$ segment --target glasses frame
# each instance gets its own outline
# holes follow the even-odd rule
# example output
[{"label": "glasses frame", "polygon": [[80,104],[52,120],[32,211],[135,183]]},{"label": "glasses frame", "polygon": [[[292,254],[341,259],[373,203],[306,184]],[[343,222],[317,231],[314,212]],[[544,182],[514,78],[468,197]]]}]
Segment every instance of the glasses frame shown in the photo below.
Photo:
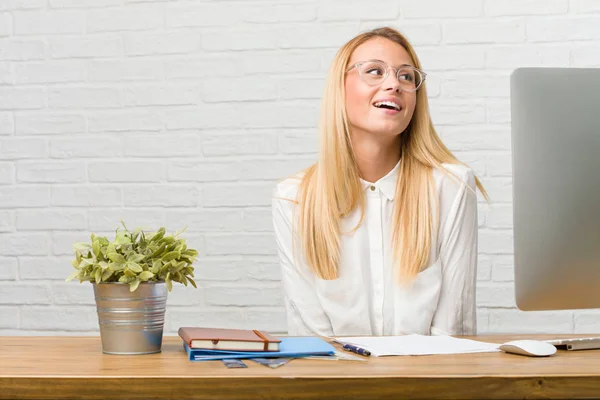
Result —
[{"label": "glasses frame", "polygon": [[[366,83],[371,86],[375,86],[380,85],[388,78],[390,69],[394,69],[396,78],[399,82],[398,74],[399,70],[405,68],[411,69],[415,71],[421,75],[421,79],[419,85],[413,89],[400,88],[404,91],[411,92],[416,92],[422,85],[426,81],[427,73],[411,65],[405,64],[398,68],[389,65],[382,61],[378,60],[367,60],[357,62],[350,66],[346,71],[346,74],[354,68],[356,68],[358,72],[361,79]],[[386,67],[385,74],[380,84],[371,84],[367,82],[360,70],[360,68],[364,63],[375,62],[381,64]]]}]

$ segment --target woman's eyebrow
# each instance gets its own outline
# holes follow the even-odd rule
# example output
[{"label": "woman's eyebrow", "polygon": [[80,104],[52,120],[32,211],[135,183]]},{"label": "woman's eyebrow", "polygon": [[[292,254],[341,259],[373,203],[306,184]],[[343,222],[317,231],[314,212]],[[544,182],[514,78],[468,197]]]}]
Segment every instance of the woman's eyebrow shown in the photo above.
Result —
[{"label": "woman's eyebrow", "polygon": [[[407,66],[414,67],[414,65],[406,63],[402,64],[401,64],[397,66],[396,67],[398,68]],[[376,59],[370,59],[373,61],[377,61],[381,62],[385,64],[389,64],[388,63],[382,60]]]}]

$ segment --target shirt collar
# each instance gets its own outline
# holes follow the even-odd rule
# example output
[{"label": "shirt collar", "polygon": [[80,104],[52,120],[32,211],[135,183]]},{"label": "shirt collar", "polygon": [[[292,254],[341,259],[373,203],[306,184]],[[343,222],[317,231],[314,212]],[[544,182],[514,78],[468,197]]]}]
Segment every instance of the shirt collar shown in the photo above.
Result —
[{"label": "shirt collar", "polygon": [[381,178],[374,183],[369,182],[361,178],[360,179],[363,190],[370,190],[369,188],[373,186],[381,191],[389,200],[393,200],[394,198],[400,164],[400,160],[392,170],[388,172],[385,176]]}]

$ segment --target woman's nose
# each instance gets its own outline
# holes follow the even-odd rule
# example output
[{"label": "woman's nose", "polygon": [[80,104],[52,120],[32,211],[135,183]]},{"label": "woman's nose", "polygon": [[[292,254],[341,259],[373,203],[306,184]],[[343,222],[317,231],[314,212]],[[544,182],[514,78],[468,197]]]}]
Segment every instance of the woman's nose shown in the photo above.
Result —
[{"label": "woman's nose", "polygon": [[401,91],[400,90],[400,83],[396,75],[396,71],[394,70],[389,70],[388,76],[387,76],[382,85],[385,91],[386,90],[391,90],[397,92]]}]

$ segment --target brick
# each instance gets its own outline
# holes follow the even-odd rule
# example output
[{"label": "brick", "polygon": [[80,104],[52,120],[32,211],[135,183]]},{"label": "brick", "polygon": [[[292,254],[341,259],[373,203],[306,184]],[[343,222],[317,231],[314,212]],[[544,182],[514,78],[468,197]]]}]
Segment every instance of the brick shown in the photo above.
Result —
[{"label": "brick", "polygon": [[250,234],[209,234],[205,236],[206,244],[206,255],[275,255],[276,251],[275,240],[272,234],[262,234],[252,233]]},{"label": "brick", "polygon": [[555,0],[551,1],[539,0],[500,0],[485,0],[485,15],[496,16],[511,16],[534,15],[546,15],[565,14],[569,8],[569,4],[567,0]]},{"label": "brick", "polygon": [[27,159],[48,157],[48,145],[46,140],[37,138],[28,138],[13,137],[9,138],[0,139],[0,160],[10,160]]},{"label": "brick", "polygon": [[87,227],[86,220],[86,216],[85,211],[45,209],[43,210],[17,210],[16,226],[19,231],[37,231],[85,229]]},{"label": "brick", "polygon": [[41,88],[23,87],[0,87],[0,110],[36,109],[39,109],[45,107],[46,100],[45,99],[45,89]]},{"label": "brick", "polygon": [[454,154],[458,160],[466,164],[474,170],[476,176],[480,177],[486,174],[486,170],[484,160],[485,156],[476,151],[471,152],[467,151],[455,151]]},{"label": "brick", "polygon": [[163,157],[172,156],[177,158],[198,156],[202,154],[201,147],[201,139],[197,134],[177,133],[172,132],[167,136],[161,136],[137,135],[127,136],[124,140],[125,156],[135,156],[146,157],[150,156]]},{"label": "brick", "polygon": [[580,13],[592,13],[600,11],[600,4],[593,0],[570,0],[569,5],[569,11],[579,14]]},{"label": "brick", "polygon": [[[464,151],[491,150],[510,150],[511,142],[511,136],[510,127],[506,127],[501,125],[472,125],[468,126],[444,126],[439,128],[440,135],[445,143],[451,150]],[[457,109],[451,106],[450,108],[445,108],[444,111],[449,113],[451,109]]]},{"label": "brick", "polygon": [[240,172],[241,178],[246,181],[272,179],[273,180],[280,179],[289,175],[294,175],[298,172],[312,165],[316,160],[303,158],[299,159],[276,160],[272,159],[266,160],[246,160],[240,163]]},{"label": "brick", "polygon": [[317,25],[313,24],[294,25],[281,30],[278,36],[280,48],[317,48],[340,47],[358,33],[357,24],[327,23]]},{"label": "brick", "polygon": [[73,254],[72,256],[55,257],[51,256],[34,257],[26,256],[19,257],[19,277],[21,281],[34,280],[44,281],[49,280],[57,280],[64,281],[74,270],[71,261],[75,258]]},{"label": "brick", "polygon": [[10,232],[15,230],[15,211],[0,210],[0,232]]},{"label": "brick", "polygon": [[178,58],[170,57],[165,60],[165,67],[167,79],[206,78],[206,71],[210,71],[210,77],[231,76],[238,75],[238,66],[233,57],[227,55],[223,56],[219,55],[204,55],[201,57],[182,57]]},{"label": "brick", "polygon": [[496,153],[494,154],[489,154],[485,156],[486,169],[491,177],[512,177],[512,158],[510,153]]},{"label": "brick", "polygon": [[449,2],[442,0],[424,0],[417,2],[406,0],[402,0],[401,5],[401,16],[408,18],[444,18],[467,17],[474,17],[482,15],[483,11],[483,2],[476,0],[465,0],[458,2]]},{"label": "brick", "polygon": [[242,185],[238,184],[213,184],[204,186],[204,207],[236,207],[259,206],[267,206],[271,205],[271,196],[275,182],[264,183],[246,184]]},{"label": "brick", "polygon": [[[212,78],[204,82],[202,88],[203,98],[206,103],[231,102],[237,102],[257,100],[276,100],[278,92],[278,86],[276,81],[268,78],[257,79],[256,77],[243,77],[239,78],[232,78],[224,79]],[[239,90],[239,88],[244,88],[244,90]]]},{"label": "brick", "polygon": [[164,179],[165,171],[164,165],[160,162],[156,161],[116,161],[114,162],[88,162],[88,171],[90,182],[158,182]]},{"label": "brick", "polygon": [[149,32],[131,33],[125,36],[125,53],[128,55],[144,55],[167,54],[175,54],[179,53],[186,54],[196,52],[201,49],[202,37],[198,34],[192,34],[188,31],[178,31],[176,32]]},{"label": "brick", "polygon": [[120,186],[100,185],[95,184],[93,185],[52,185],[51,192],[51,204],[54,206],[94,207],[111,206],[120,206],[123,204],[122,195],[122,190]]},{"label": "brick", "polygon": [[[161,209],[138,208],[132,209],[100,208],[88,211],[88,222],[90,230],[96,232],[100,231],[111,232],[109,236],[114,238],[114,232],[116,228],[121,227],[120,221],[123,220],[131,230],[139,227],[153,231],[158,230],[161,226],[165,226],[166,222],[166,212]],[[178,230],[184,227],[176,227]]]},{"label": "brick", "polygon": [[202,145],[203,155],[207,157],[231,155],[271,155],[277,153],[277,143],[276,132],[254,131],[241,131],[234,133],[219,131],[218,134],[216,132],[206,131],[202,141]]},{"label": "brick", "polygon": [[[90,238],[90,234],[86,229],[85,233],[84,231],[53,232],[52,237],[52,255],[57,256],[64,256],[68,255],[72,257],[74,256],[73,245],[78,242],[84,242],[89,243]],[[110,240],[114,239],[114,229],[120,225],[118,218],[111,228],[113,237]],[[96,232],[98,236],[103,234]],[[39,254],[43,256],[48,254]]]},{"label": "brick", "polygon": [[600,57],[599,53],[600,49],[600,45],[595,43],[593,44],[583,44],[571,45],[571,66],[576,67],[596,67],[600,66]]},{"label": "brick", "polygon": [[169,181],[182,182],[190,181],[193,182],[211,182],[234,181],[238,180],[240,176],[240,165],[236,162],[215,162],[197,161],[174,161],[169,163],[167,167],[167,176]]},{"label": "brick", "polygon": [[3,0],[0,4],[0,10],[24,10],[28,9],[30,10],[38,8],[42,8],[46,7],[47,0]]},{"label": "brick", "polygon": [[282,154],[312,154],[318,152],[318,140],[316,131],[313,130],[309,131],[296,131],[282,132],[279,138],[279,144]]},{"label": "brick", "polygon": [[84,8],[97,8],[109,6],[118,6],[122,4],[122,0],[50,0],[50,4],[52,8]]},{"label": "brick", "polygon": [[490,332],[510,334],[525,333],[532,334],[536,333],[540,334],[557,333],[573,333],[573,311],[545,311],[525,312],[515,309],[502,310],[500,309],[489,309],[489,318]]},{"label": "brick", "polygon": [[511,205],[501,204],[493,204],[488,211],[486,216],[487,226],[489,228],[495,229],[497,228],[501,229],[504,228],[508,229],[512,229],[513,225],[513,209]]},{"label": "brick", "polygon": [[53,87],[48,90],[48,104],[50,108],[99,108],[122,107],[124,103],[122,99],[120,90],[116,88],[59,87]]},{"label": "brick", "polygon": [[259,51],[244,55],[238,64],[242,68],[237,72],[244,75],[253,74],[285,73],[308,72],[320,71],[321,57],[318,52],[306,50],[305,51],[289,50],[285,51]]},{"label": "brick", "polygon": [[477,302],[478,306],[501,308],[515,308],[514,284],[510,283],[482,282],[477,283]]},{"label": "brick", "polygon": [[17,84],[50,83],[81,82],[85,81],[87,73],[85,61],[81,60],[71,60],[65,61],[62,60],[58,61],[49,61],[17,64],[15,67],[15,78]]},{"label": "brick", "polygon": [[143,207],[147,206],[170,207],[197,207],[201,202],[201,190],[195,185],[183,185],[179,184],[159,185],[151,184],[153,185],[128,185],[123,188],[123,197],[125,206],[139,206]]},{"label": "brick", "polygon": [[[12,283],[2,282],[0,285],[0,304],[6,305],[9,304],[49,304],[51,299],[49,287],[45,284],[19,283]],[[23,296],[26,292],[28,296]]]},{"label": "brick", "polygon": [[60,134],[67,133],[73,134],[80,133],[85,133],[85,119],[83,115],[75,114],[66,114],[58,112],[19,112],[15,114],[16,135]]},{"label": "brick", "polygon": [[244,231],[257,232],[271,232],[273,229],[272,216],[272,212],[270,208],[263,209],[253,208],[244,209],[243,222],[243,227]]},{"label": "brick", "polygon": [[493,257],[492,276],[492,280],[499,282],[505,282],[514,280],[514,256],[507,256],[495,255]]},{"label": "brick", "polygon": [[513,238],[511,230],[486,230],[479,230],[479,236],[478,245],[480,253],[489,254],[514,254],[513,245]]},{"label": "brick", "polygon": [[61,330],[74,332],[98,330],[98,319],[96,310],[94,306],[80,307],[69,307],[62,306],[58,307],[30,307],[21,309],[21,329],[28,330],[52,331]]},{"label": "brick", "polygon": [[263,286],[259,287],[239,287],[208,285],[205,288],[205,300],[207,305],[226,306],[275,306],[282,305],[282,293],[280,287],[267,287]]},{"label": "brick", "polygon": [[510,95],[510,77],[507,73],[499,74],[495,74],[487,73],[483,75],[470,73],[466,74],[459,74],[452,72],[442,80],[441,85],[442,92],[445,98],[468,98],[495,97],[508,98]]},{"label": "brick", "polygon": [[[88,12],[86,16],[87,28],[86,32],[90,33],[99,32],[139,30],[148,30],[160,28],[164,25],[164,13],[163,6],[159,4],[142,4],[138,5],[130,5],[120,8],[110,8],[96,10]],[[140,19],[140,15],[145,16]]]},{"label": "brick", "polygon": [[512,203],[512,179],[508,178],[486,178],[483,183],[490,197],[492,202],[497,203]]},{"label": "brick", "polygon": [[198,208],[190,210],[181,210],[175,209],[167,211],[167,226],[187,226],[186,231],[193,232],[217,232],[238,231],[242,230],[243,217],[242,210],[237,210],[201,209]]},{"label": "brick", "polygon": [[201,102],[201,94],[200,85],[188,84],[182,85],[175,85],[171,84],[167,85],[137,85],[124,88],[123,92],[124,102],[126,106],[144,106],[167,105],[178,105],[197,104]]},{"label": "brick", "polygon": [[492,272],[492,264],[491,257],[487,255],[478,255],[477,274],[477,280],[483,282],[491,280]]},{"label": "brick", "polygon": [[317,17],[317,7],[315,3],[305,2],[307,3],[289,4],[266,3],[260,4],[252,4],[244,7],[241,3],[235,6],[242,7],[241,17],[243,22],[258,23],[262,24],[269,23],[296,22],[304,22],[315,21]]},{"label": "brick", "polygon": [[365,7],[365,4],[359,0],[331,0],[319,4],[318,15],[319,20],[325,21],[378,20],[392,20],[397,18],[399,14],[398,1],[381,0],[377,0],[370,2],[368,7]]},{"label": "brick", "polygon": [[95,112],[90,114],[88,122],[90,132],[119,131],[157,131],[162,129],[163,123],[160,117],[155,111],[147,109],[142,109],[138,110],[119,110],[103,112]]},{"label": "brick", "polygon": [[58,162],[53,161],[49,162],[45,161],[19,161],[17,164],[17,182],[42,183],[75,183],[86,181],[85,162],[62,161]]},{"label": "brick", "polygon": [[300,78],[291,77],[280,79],[278,87],[279,98],[284,99],[321,99],[325,85],[325,80],[321,78]]},{"label": "brick", "polygon": [[[187,286],[174,282],[173,283],[173,290],[168,294],[167,301],[167,308],[178,306],[196,306],[204,304],[203,297],[203,288],[199,287],[195,288],[190,284]],[[199,286],[197,279],[193,278],[197,283],[197,286]]]},{"label": "brick", "polygon": [[593,16],[577,17],[573,16],[565,17],[543,18],[532,17],[528,19],[526,32],[528,41],[535,42],[548,42],[563,41],[586,40],[600,39],[600,31],[596,28],[600,22],[600,16],[594,14]]},{"label": "brick", "polygon": [[493,124],[507,124],[511,122],[510,115],[510,103],[509,99],[485,99],[486,117],[486,122]]},{"label": "brick", "polygon": [[11,307],[7,306],[5,307],[0,307],[0,329],[19,329],[20,313],[20,308],[15,306]]},{"label": "brick", "polygon": [[198,262],[203,266],[195,273],[199,281],[255,281],[259,282],[268,281],[277,281],[281,280],[281,275],[280,266],[277,260],[273,259],[249,259],[248,257],[240,258],[239,257],[233,258],[230,256],[218,257],[204,258]]},{"label": "brick", "polygon": [[[436,45],[440,43],[442,37],[441,26],[443,25],[437,22],[414,20],[403,20],[400,22],[396,19],[384,22],[380,21],[364,21],[360,23],[360,32],[368,31],[383,26],[387,26],[397,30],[407,37],[412,45],[416,47],[427,45]],[[443,51],[442,47],[437,49]],[[421,51],[419,48],[419,58]]]},{"label": "brick", "polygon": [[196,307],[190,308],[172,307],[168,307],[166,312],[169,317],[169,323],[168,327],[170,331],[176,333],[180,326],[198,326],[228,329],[250,329],[241,310],[228,308],[214,309],[204,309]]},{"label": "brick", "polygon": [[0,234],[0,253],[4,256],[38,255],[47,255],[49,248],[49,238],[47,234],[43,233],[26,233],[19,232],[15,233],[4,233]]},{"label": "brick", "polygon": [[6,38],[0,39],[0,60],[7,61],[30,61],[43,59],[45,56],[45,45],[42,40],[34,39],[24,39],[12,37],[10,39]]},{"label": "brick", "polygon": [[475,100],[467,101],[450,101],[446,99],[442,100],[431,100],[430,103],[432,119],[433,119],[435,125],[461,125],[483,123],[485,120],[485,106],[480,102]]},{"label": "brick", "polygon": [[13,163],[5,162],[0,162],[0,185],[6,185],[15,183],[15,168]]},{"label": "brick", "polygon": [[280,333],[287,332],[287,321],[286,312],[283,307],[273,308],[269,308],[271,307],[258,310],[254,308],[247,310],[247,318],[249,326],[256,326],[256,329],[272,333]]},{"label": "brick", "polygon": [[241,19],[243,8],[233,7],[227,4],[202,4],[185,3],[181,4],[168,4],[166,10],[166,27],[193,27],[216,26],[236,26]]},{"label": "brick", "polygon": [[89,67],[89,80],[93,82],[99,82],[106,81],[111,82],[134,81],[154,81],[162,79],[164,75],[164,62],[162,58],[157,59],[135,58],[136,59],[116,60],[91,60]]},{"label": "brick", "polygon": [[524,45],[509,45],[489,46],[485,52],[486,56],[486,67],[496,69],[502,68],[511,69],[522,67],[568,67],[570,62],[571,45],[549,45],[528,44]]},{"label": "brick", "polygon": [[15,131],[14,117],[12,112],[1,112],[0,110],[0,135],[12,135],[16,132]]},{"label": "brick", "polygon": [[13,208],[36,207],[42,207],[50,205],[50,187],[46,186],[26,185],[27,186],[20,185],[22,186],[0,186],[0,208]]},{"label": "brick", "polygon": [[14,84],[14,79],[11,64],[7,62],[0,62],[0,84],[10,84],[10,85]]},{"label": "brick", "polygon": [[443,29],[443,41],[446,43],[456,44],[475,43],[489,43],[493,44],[500,43],[517,43],[525,41],[525,23],[523,19],[512,19],[508,20],[465,21],[446,22]]},{"label": "brick", "polygon": [[11,14],[7,13],[4,13],[0,14],[0,37],[11,36],[13,31],[13,26]]},{"label": "brick", "polygon": [[476,334],[487,334],[490,332],[489,329],[489,317],[488,310],[486,309],[478,308],[476,312],[477,324],[477,330]]},{"label": "brick", "polygon": [[233,29],[218,29],[203,31],[201,39],[202,49],[206,51],[231,51],[254,50],[266,50],[278,48],[278,32],[272,28],[246,29],[235,28]]},{"label": "brick", "polygon": [[118,138],[104,137],[89,137],[87,135],[64,139],[50,139],[50,156],[53,158],[66,158],[70,159],[74,158],[97,157],[114,157],[122,154],[121,142]]},{"label": "brick", "polygon": [[573,333],[580,334],[590,334],[596,336],[600,328],[600,312],[597,310],[578,310],[574,312],[574,329]]},{"label": "brick", "polygon": [[120,57],[123,53],[123,43],[121,37],[109,35],[99,35],[101,36],[83,37],[53,38],[49,41],[50,56],[53,58],[90,58],[113,57]]},{"label": "brick", "polygon": [[80,283],[79,281],[75,280],[68,283],[62,282],[56,282],[51,285],[53,304],[60,305],[95,305],[95,301],[93,287],[89,282]]},{"label": "brick", "polygon": [[77,34],[84,33],[85,13],[78,11],[56,11],[20,11],[14,13],[14,29],[16,35],[38,35]]},{"label": "brick", "polygon": [[17,257],[0,257],[0,281],[13,281],[17,279]]},{"label": "brick", "polygon": [[465,47],[458,46],[436,47],[430,47],[419,49],[418,56],[425,71],[448,71],[451,77],[457,72],[448,70],[479,69],[484,68],[485,60],[485,50],[476,45]]}]

